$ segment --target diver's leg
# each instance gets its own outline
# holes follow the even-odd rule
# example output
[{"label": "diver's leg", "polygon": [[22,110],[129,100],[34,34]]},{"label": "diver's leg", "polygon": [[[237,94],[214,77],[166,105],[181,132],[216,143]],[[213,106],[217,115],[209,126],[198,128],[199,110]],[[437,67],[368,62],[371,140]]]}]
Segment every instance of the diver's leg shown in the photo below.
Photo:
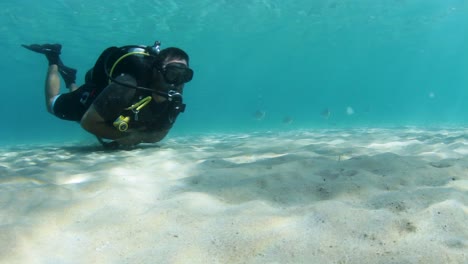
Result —
[{"label": "diver's leg", "polygon": [[71,83],[69,88],[70,92],[72,92],[78,89],[78,85],[77,87],[76,83]]},{"label": "diver's leg", "polygon": [[77,70],[64,65],[59,56],[61,53],[61,48],[62,48],[61,44],[48,44],[38,45],[40,44],[25,45],[23,44],[22,46],[27,49],[37,53],[44,54],[48,61],[49,65],[57,65],[59,74],[61,75],[65,83],[67,88],[68,88],[72,91],[76,90],[76,84],[75,86],[76,76]]},{"label": "diver's leg", "polygon": [[77,70],[66,66],[63,63],[59,57],[58,62],[58,70],[63,79],[65,83],[67,88],[71,91],[77,90],[76,89],[76,83],[75,85],[76,80],[76,76]]},{"label": "diver's leg", "polygon": [[60,78],[58,69],[58,65],[54,64],[50,65],[49,65],[46,77],[45,87],[45,91],[46,107],[48,111],[49,112],[53,114],[53,102],[59,94],[60,90]]}]

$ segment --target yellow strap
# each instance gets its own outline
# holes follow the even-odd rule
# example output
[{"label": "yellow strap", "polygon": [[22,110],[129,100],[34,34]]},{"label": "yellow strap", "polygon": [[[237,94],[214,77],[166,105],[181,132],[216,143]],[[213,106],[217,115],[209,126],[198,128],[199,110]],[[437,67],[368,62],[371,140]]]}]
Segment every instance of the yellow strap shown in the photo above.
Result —
[{"label": "yellow strap", "polygon": [[[125,54],[118,59],[116,61],[113,65],[110,71],[109,76],[112,77],[113,73],[114,70],[118,63],[125,58],[132,55],[142,55],[149,56],[149,53],[143,52],[130,52]],[[111,83],[111,79],[109,79],[109,84]]]},{"label": "yellow strap", "polygon": [[138,102],[127,108],[124,109],[127,110],[136,110],[136,112],[138,112],[152,100],[152,96],[147,96]]}]

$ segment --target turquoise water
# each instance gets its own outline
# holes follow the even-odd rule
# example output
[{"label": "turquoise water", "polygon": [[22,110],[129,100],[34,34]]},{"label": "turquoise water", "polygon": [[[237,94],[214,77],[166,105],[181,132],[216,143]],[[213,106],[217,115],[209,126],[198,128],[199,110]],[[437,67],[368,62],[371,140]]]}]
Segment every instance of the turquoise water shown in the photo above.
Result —
[{"label": "turquoise water", "polygon": [[[67,65],[79,69],[78,80],[83,80],[84,73],[90,68],[101,51],[110,45],[150,44],[159,39],[164,47],[173,46],[181,47],[189,53],[195,74],[193,81],[186,86],[185,99],[187,110],[180,118],[169,136],[196,133],[341,127],[442,126],[462,126],[468,123],[468,108],[465,103],[468,96],[468,39],[464,25],[468,25],[468,2],[463,0],[442,0],[279,1],[267,0],[259,1],[186,0],[158,1],[105,1],[59,0],[41,1],[18,0],[0,2],[0,48],[4,51],[0,71],[3,80],[0,107],[3,114],[0,132],[0,142],[11,144],[38,142],[57,142],[75,140],[94,143],[93,137],[86,133],[76,124],[60,120],[47,113],[44,106],[43,83],[47,64],[45,58],[20,48],[20,44],[59,42],[64,46],[62,58]],[[265,112],[265,117],[258,121],[253,114],[257,111]],[[327,118],[322,114],[326,108],[330,114]]]}]

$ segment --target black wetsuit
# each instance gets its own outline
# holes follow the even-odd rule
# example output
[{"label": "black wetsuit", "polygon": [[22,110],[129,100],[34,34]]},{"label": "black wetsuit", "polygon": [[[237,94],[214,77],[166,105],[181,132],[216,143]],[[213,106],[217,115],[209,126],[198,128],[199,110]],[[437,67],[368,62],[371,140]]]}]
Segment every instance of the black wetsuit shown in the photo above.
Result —
[{"label": "black wetsuit", "polygon": [[[114,83],[109,84],[109,80],[105,70],[106,66],[108,72],[117,60],[128,52],[115,47],[110,47],[103,52],[96,62],[94,67],[86,74],[86,83],[74,91],[57,97],[53,105],[53,113],[61,119],[79,122],[89,107],[93,104],[100,115],[111,125],[116,118],[121,114],[125,114],[131,117],[130,127],[136,128],[144,126],[149,130],[157,130],[169,128],[172,124],[174,117],[169,118],[170,114],[168,108],[168,103],[157,103],[153,100],[147,105],[141,109],[137,116],[130,111],[125,109],[145,97],[152,94],[150,92],[131,88]],[[140,55],[132,55],[123,59],[117,63],[112,75],[114,77],[125,83],[149,88],[152,74],[152,62],[151,57]]]}]

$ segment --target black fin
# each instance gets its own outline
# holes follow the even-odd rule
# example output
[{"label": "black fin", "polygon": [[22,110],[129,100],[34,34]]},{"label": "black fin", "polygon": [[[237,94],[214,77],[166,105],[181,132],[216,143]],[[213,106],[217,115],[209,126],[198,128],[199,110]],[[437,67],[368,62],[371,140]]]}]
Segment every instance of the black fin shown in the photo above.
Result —
[{"label": "black fin", "polygon": [[23,47],[34,52],[47,55],[60,55],[62,46],[61,44],[42,44],[44,45],[34,44],[28,45],[22,44]]},{"label": "black fin", "polygon": [[49,64],[50,65],[59,64],[59,56],[61,53],[62,44],[44,44],[43,45],[35,44],[28,45],[22,44],[23,47],[27,49],[37,53],[44,54],[48,60]]},{"label": "black fin", "polygon": [[63,65],[63,63],[60,63],[58,66],[58,70],[62,77],[66,85],[66,87],[70,87],[70,85],[76,81],[76,76],[77,70],[72,68],[66,67],[68,66]]}]

